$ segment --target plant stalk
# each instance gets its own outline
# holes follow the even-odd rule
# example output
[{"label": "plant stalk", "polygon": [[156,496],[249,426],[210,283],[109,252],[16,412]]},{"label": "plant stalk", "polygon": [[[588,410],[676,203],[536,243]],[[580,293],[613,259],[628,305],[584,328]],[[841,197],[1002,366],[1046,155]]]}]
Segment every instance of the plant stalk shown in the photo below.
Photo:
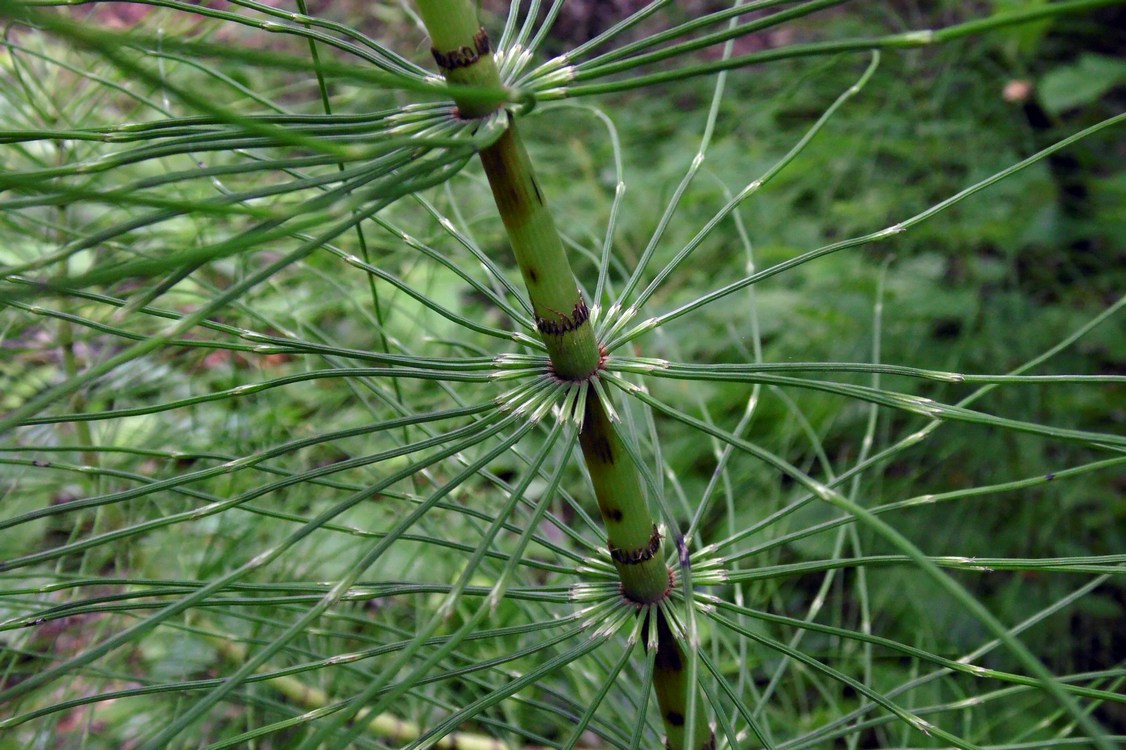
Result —
[{"label": "plant stalk", "polygon": [[592,387],[587,393],[580,443],[602,517],[606,526],[610,554],[621,581],[623,594],[637,603],[655,603],[665,598],[670,589],[670,575],[662,553],[662,539],[648,509],[636,467],[596,392]]},{"label": "plant stalk", "polygon": [[[553,372],[559,379],[581,381],[598,377],[603,359],[582,295],[513,118],[506,111],[498,114],[508,118],[506,133],[479,154],[530,297],[540,333],[547,348]],[[636,602],[650,604],[664,598],[670,581],[661,552],[661,540],[643,494],[637,470],[595,389],[588,387],[580,442],[607,529],[608,545],[623,584],[623,595]],[[452,88],[459,116],[490,116],[503,107],[499,100],[483,106],[480,96],[465,98],[466,86],[500,90],[502,86],[485,31],[478,25],[474,6],[467,0],[420,0],[418,6],[431,34],[435,58]]]},{"label": "plant stalk", "polygon": [[[479,154],[532,303],[535,319],[556,375],[565,380],[585,380],[597,372],[602,359],[589,318],[589,311],[572,271],[559,234],[531,166],[514,119],[502,110],[498,116],[507,117],[507,128],[499,140]],[[458,116],[464,119],[486,117],[503,109],[503,100],[480,98],[481,90],[503,90],[486,31],[478,25],[474,5],[466,0],[427,0],[417,3],[432,39],[434,57],[447,81],[453,85],[451,93],[458,107]]]},{"label": "plant stalk", "polygon": [[[692,728],[691,742],[687,736],[689,690],[690,686],[688,656],[682,640],[673,631],[662,608],[655,606],[649,608],[647,626],[657,628],[657,642],[653,676],[654,688],[667,736],[667,748],[693,748],[701,750],[715,750],[715,738],[704,718],[702,708],[698,708]],[[698,692],[696,706],[703,706]]]},{"label": "plant stalk", "polygon": [[[511,112],[505,111],[502,96],[486,97],[490,91],[504,92],[486,31],[479,25],[474,4],[468,0],[417,0],[432,41],[434,58],[450,86],[459,118],[505,117],[507,128],[501,137],[479,154],[532,304],[536,326],[546,346],[553,374],[562,380],[589,381],[598,378],[605,358],[589,319],[589,312]],[[642,491],[638,469],[597,390],[587,386],[580,443],[606,529],[609,552],[618,573],[623,597],[640,605],[655,605],[666,598],[671,590],[670,572],[664,560],[661,536]],[[671,750],[705,750],[715,744],[701,710],[691,742],[684,736],[689,688],[684,646],[658,615],[657,620],[657,648],[654,686]]]}]

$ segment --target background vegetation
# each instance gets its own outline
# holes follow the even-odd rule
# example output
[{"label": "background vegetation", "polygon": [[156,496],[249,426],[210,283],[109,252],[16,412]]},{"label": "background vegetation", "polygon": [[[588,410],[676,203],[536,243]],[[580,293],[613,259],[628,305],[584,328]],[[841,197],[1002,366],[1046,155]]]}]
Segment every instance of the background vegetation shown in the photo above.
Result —
[{"label": "background vegetation", "polygon": [[[471,146],[436,147],[455,132],[408,133],[409,122],[364,113],[404,112],[443,95],[356,77],[376,66],[291,32],[306,26],[250,2],[215,9],[99,4],[43,15],[34,30],[5,2],[0,161],[0,338],[5,359],[0,387],[1,747],[407,747],[497,739],[509,746],[656,747],[661,730],[644,678],[652,660],[627,641],[635,625],[615,607],[599,524],[563,419],[511,419],[493,401],[525,380],[493,380],[495,355],[534,351],[506,334],[522,328],[518,278]],[[1105,746],[1126,733],[1121,695],[1126,655],[1126,475],[1122,468],[1126,159],[1120,125],[1098,131],[888,240],[814,258],[658,328],[617,353],[700,364],[683,378],[629,376],[701,426],[617,397],[655,486],[693,550],[701,594],[734,604],[728,629],[696,602],[697,667],[721,745],[787,747],[940,747],[951,741],[919,730],[918,716],[974,747]],[[1125,18],[1115,5],[923,48],[885,52],[871,78],[781,172],[721,223],[650,298],[638,320],[667,312],[747,274],[903,221],[1123,109]],[[539,178],[592,300],[608,226],[613,228],[609,288],[620,291],[682,189],[644,280],[648,281],[741,189],[776,165],[871,62],[864,54],[785,59],[732,71],[719,98],[712,77],[541,104],[523,116]],[[1036,3],[850,3],[735,41],[731,56],[821,41],[945,27]],[[778,466],[733,449],[740,437],[843,493],[879,516],[941,566],[1057,676],[1097,732],[1043,690],[982,621],[869,524],[829,523],[843,515]],[[325,3],[308,9],[338,39],[350,27],[433,71],[410,8],[394,4]],[[807,387],[813,379],[955,404],[976,393],[977,423]],[[544,42],[545,56],[582,44],[618,3],[573,11]],[[719,383],[717,364],[827,363],[790,384],[754,373]],[[1059,381],[909,377],[842,365],[879,363],[970,375],[1060,375]],[[614,37],[619,46],[703,12],[689,3]],[[653,70],[721,60],[722,44],[663,63]],[[399,135],[436,148],[397,162]],[[699,150],[706,156],[693,181],[681,183]],[[253,23],[202,17],[231,12]],[[486,24],[500,38],[501,9]]]}]

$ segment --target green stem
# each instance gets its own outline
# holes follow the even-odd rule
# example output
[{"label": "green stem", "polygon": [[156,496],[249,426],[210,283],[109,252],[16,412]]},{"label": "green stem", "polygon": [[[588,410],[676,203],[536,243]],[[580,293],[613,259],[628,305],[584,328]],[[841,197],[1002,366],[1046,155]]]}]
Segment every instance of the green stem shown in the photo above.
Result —
[{"label": "green stem", "polygon": [[[583,299],[553,219],[534,174],[530,160],[511,115],[505,112],[509,125],[499,140],[479,153],[495,199],[531,299],[539,332],[544,340],[555,376],[567,380],[589,380],[600,375],[602,355]],[[609,548],[622,582],[624,596],[641,604],[662,600],[669,589],[668,571],[663,561],[660,537],[642,491],[636,466],[618,435],[595,388],[588,388],[584,403],[584,418],[580,441],[607,531]],[[419,7],[433,37],[435,58],[450,82],[495,87],[501,85],[485,32],[477,24],[475,13],[468,2],[420,0]],[[463,117],[474,102],[458,99],[459,87],[452,90]],[[501,105],[495,104],[492,109],[473,109],[481,116],[491,115]]]},{"label": "green stem", "polygon": [[[504,90],[486,33],[479,25],[471,0],[418,0],[418,7],[431,36],[434,56],[450,87],[460,118],[505,117],[507,127],[502,137],[479,153],[496,203],[529,294],[538,330],[545,343],[554,375],[562,380],[587,381],[580,443],[607,532],[609,552],[620,578],[624,598],[643,605],[655,605],[667,597],[672,584],[662,549],[662,539],[643,493],[637,465],[610,417],[612,410],[596,386],[605,359],[589,318],[589,312],[515,122],[500,99],[482,99],[481,91]],[[698,714],[691,742],[686,736],[687,705],[691,690],[685,645],[657,615],[656,666],[653,679],[671,750],[705,750],[715,744],[701,710]]]},{"label": "green stem", "polygon": [[669,572],[662,553],[662,541],[643,494],[637,468],[595,391],[591,387],[586,398],[580,444],[593,485],[601,514],[606,525],[611,557],[621,579],[623,593],[627,598],[640,603],[655,603],[664,598],[670,587]]},{"label": "green stem", "polygon": [[[538,328],[546,346],[556,376],[568,380],[584,380],[598,372],[602,357],[589,320],[588,308],[575,279],[558,232],[513,119],[506,111],[497,115],[508,118],[506,132],[492,145],[479,154],[531,300]],[[492,115],[502,108],[502,102],[469,95],[483,89],[503,89],[487,35],[477,22],[475,8],[468,0],[421,0],[418,4],[432,38],[434,57],[448,82],[456,85],[451,91],[462,118],[477,118]]]},{"label": "green stem", "polygon": [[[715,750],[715,739],[699,709],[691,728],[692,736],[690,743],[687,736],[689,709],[689,659],[681,639],[673,631],[662,608],[656,606],[649,608],[647,625],[656,628],[656,651],[653,676],[654,688],[667,735],[667,748],[697,748],[701,750]],[[697,692],[696,706],[700,706],[702,702]]]},{"label": "green stem", "polygon": [[503,88],[491,49],[488,35],[478,22],[475,5],[467,0],[421,0],[418,4],[424,22],[431,37],[432,53],[447,82],[453,86],[451,95],[459,107],[459,116],[469,119],[485,117],[503,107],[501,98],[480,96],[481,89],[502,92]]},{"label": "green stem", "polygon": [[601,362],[601,355],[589,317],[587,305],[578,287],[553,219],[549,211],[514,122],[509,115],[508,128],[499,140],[479,153],[499,211],[505,226],[532,303],[537,327],[544,341],[556,375],[567,380],[584,380],[597,373]]}]

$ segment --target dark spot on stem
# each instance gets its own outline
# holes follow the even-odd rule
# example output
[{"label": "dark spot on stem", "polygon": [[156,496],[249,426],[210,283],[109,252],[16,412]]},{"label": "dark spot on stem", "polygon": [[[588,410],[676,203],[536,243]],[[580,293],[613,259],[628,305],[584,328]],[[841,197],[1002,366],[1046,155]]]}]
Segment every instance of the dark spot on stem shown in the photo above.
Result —
[{"label": "dark spot on stem", "polygon": [[683,726],[685,722],[685,718],[684,715],[676,711],[669,711],[664,715],[667,721],[674,726]]},{"label": "dark spot on stem", "polygon": [[612,521],[617,522],[621,522],[624,516],[621,510],[617,508],[613,508],[608,510],[606,514],[608,518]]},{"label": "dark spot on stem", "polygon": [[529,279],[532,283],[536,283],[538,280],[538,275],[534,268],[527,268],[527,274]]},{"label": "dark spot on stem", "polygon": [[679,647],[662,611],[657,609],[656,622],[658,637],[658,644],[655,659],[655,669],[666,672],[681,671],[684,666]]},{"label": "dark spot on stem", "polygon": [[43,468],[51,466],[50,462],[38,460],[33,460],[32,463],[33,466]]},{"label": "dark spot on stem", "polygon": [[1053,473],[1049,473],[1045,475],[1045,480],[1050,481],[1054,479],[1055,478],[1055,474]]},{"label": "dark spot on stem", "polygon": [[611,445],[605,436],[598,435],[591,442],[591,449],[595,456],[602,462],[608,464],[615,464],[615,457]]}]

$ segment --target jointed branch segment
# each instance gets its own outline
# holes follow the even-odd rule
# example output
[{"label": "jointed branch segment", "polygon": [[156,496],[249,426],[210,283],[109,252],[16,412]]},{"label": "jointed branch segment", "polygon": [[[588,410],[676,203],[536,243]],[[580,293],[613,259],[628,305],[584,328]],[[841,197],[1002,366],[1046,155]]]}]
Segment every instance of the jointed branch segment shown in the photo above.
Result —
[{"label": "jointed branch segment", "polygon": [[643,563],[657,556],[661,546],[661,537],[658,527],[654,523],[648,544],[644,548],[626,549],[617,548],[611,543],[609,547],[611,558],[617,563],[624,565],[634,565]]},{"label": "jointed branch segment", "polygon": [[[537,327],[547,348],[553,374],[562,380],[585,381],[599,378],[605,355],[594,334],[590,313],[571,268],[560,237],[511,114],[506,112],[507,127],[501,137],[479,153],[489,184],[527,288]],[[598,388],[586,388],[580,444],[607,531],[608,548],[620,580],[622,596],[638,605],[640,610],[654,613],[672,590],[673,580],[662,553],[662,537],[647,504],[634,459],[609,417]],[[473,94],[466,87],[501,89],[501,83],[486,33],[478,26],[473,5],[467,0],[418,0],[433,41],[433,54],[447,81],[458,86],[451,90],[461,118],[493,116],[503,104]],[[674,636],[661,613],[656,615],[658,649],[654,683],[671,750],[705,750],[715,745],[702,710],[697,712],[691,742],[686,737],[686,715],[690,690],[683,644]]]},{"label": "jointed branch segment", "polygon": [[640,604],[655,603],[665,598],[669,590],[669,574],[661,549],[661,538],[648,507],[641,485],[637,467],[595,391],[590,389],[585,402],[580,444],[607,532],[610,553],[621,582],[623,597]]},{"label": "jointed branch segment", "polygon": [[715,738],[700,710],[695,718],[691,744],[686,736],[689,686],[689,670],[686,653],[681,639],[674,633],[662,607],[651,607],[648,612],[647,627],[657,629],[657,646],[654,664],[654,688],[667,733],[666,747],[672,750],[691,747],[695,750],[715,750]]},{"label": "jointed branch segment", "polygon": [[537,329],[546,336],[560,336],[577,330],[589,319],[589,311],[580,292],[579,299],[569,316],[557,311],[559,317],[556,321],[537,317],[536,322]]},{"label": "jointed branch segment", "polygon": [[535,178],[530,160],[519,136],[517,125],[510,116],[507,130],[493,145],[481,151],[480,156],[533,306],[537,326],[541,332],[556,376],[568,380],[584,380],[596,373],[601,361],[601,354],[589,320],[589,312],[571,268],[554,221]]},{"label": "jointed branch segment", "polygon": [[482,56],[489,54],[491,51],[489,39],[485,29],[480,27],[474,37],[472,46],[464,45],[450,51],[443,51],[436,48],[430,49],[438,66],[446,73],[458,68],[468,67],[478,62]]}]

